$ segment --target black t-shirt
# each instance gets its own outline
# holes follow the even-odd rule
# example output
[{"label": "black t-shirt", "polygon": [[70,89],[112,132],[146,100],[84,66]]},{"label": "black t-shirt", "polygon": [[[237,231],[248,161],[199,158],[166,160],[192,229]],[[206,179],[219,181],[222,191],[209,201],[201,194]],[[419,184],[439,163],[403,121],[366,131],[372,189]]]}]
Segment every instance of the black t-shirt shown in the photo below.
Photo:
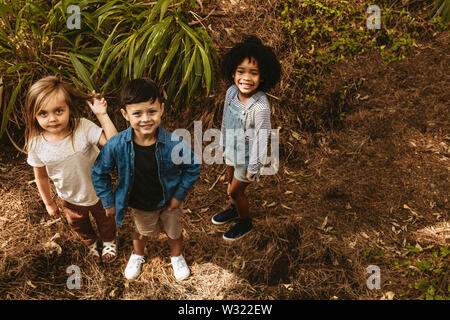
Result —
[{"label": "black t-shirt", "polygon": [[157,205],[163,198],[163,190],[158,175],[158,169],[155,151],[156,151],[156,143],[149,146],[141,146],[134,143],[135,159],[134,183],[130,195],[129,206],[136,209],[147,211],[152,211],[157,209]]}]

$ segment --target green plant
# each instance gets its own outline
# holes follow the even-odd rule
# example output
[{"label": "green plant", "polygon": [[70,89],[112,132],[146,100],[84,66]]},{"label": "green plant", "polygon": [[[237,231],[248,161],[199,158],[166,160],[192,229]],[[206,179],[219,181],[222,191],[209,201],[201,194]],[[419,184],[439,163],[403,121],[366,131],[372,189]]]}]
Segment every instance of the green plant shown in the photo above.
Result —
[{"label": "green plant", "polygon": [[366,259],[374,261],[378,263],[382,263],[386,257],[386,253],[385,252],[382,248],[378,247],[374,247],[376,248],[367,248],[367,249],[363,251],[363,255]]},{"label": "green plant", "polygon": [[435,0],[435,4],[430,14],[433,20],[439,17],[446,23],[450,22],[450,0]]},{"label": "green plant", "polygon": [[113,82],[118,88],[130,79],[145,76],[158,80],[163,88],[167,99],[166,104],[171,105],[174,101],[177,108],[184,104],[189,104],[198,90],[203,85],[208,92],[211,90],[214,76],[213,71],[213,65],[218,60],[211,40],[203,27],[191,27],[187,21],[182,9],[185,0],[174,1],[168,0],[159,0],[153,7],[143,4],[128,1],[114,0],[106,3],[92,12],[92,17],[99,21],[96,29],[101,29],[104,24],[108,24],[107,30],[113,30],[102,43],[102,48],[91,67],[92,71],[88,74],[81,68],[77,69],[84,83],[88,85],[94,79],[98,77],[106,79],[101,89],[104,93]]},{"label": "green plant", "polygon": [[[398,261],[394,261],[395,268],[402,271],[402,276],[410,278],[413,277],[417,277],[412,287],[420,293],[425,300],[439,300],[450,299],[450,291],[449,285],[444,283],[446,275],[445,271],[448,267],[448,261],[447,257],[450,252],[448,246],[439,247],[439,251],[434,251],[428,259],[423,258],[414,262],[410,260],[400,263]],[[406,247],[409,253],[417,254],[421,251],[419,249],[408,244]]]},{"label": "green plant", "polygon": [[[116,93],[121,86],[130,79],[138,77],[150,77],[158,81],[163,90],[167,106],[175,105],[175,110],[190,103],[202,87],[209,93],[213,85],[214,68],[217,58],[212,41],[194,12],[189,10],[195,6],[195,0],[158,0],[154,2],[145,2],[134,0],[120,0],[46,1],[42,0],[34,1],[25,0],[17,1],[0,0],[0,74],[3,78],[3,105],[0,105],[1,117],[0,138],[7,130],[8,124],[13,123],[19,131],[23,126],[23,103],[26,91],[33,82],[47,74],[55,74],[71,80],[80,90],[96,90],[106,96]],[[66,11],[70,3],[79,6],[81,15],[81,29],[69,30],[66,24],[69,15]],[[192,15],[196,20],[188,22],[188,14]],[[12,143],[19,147],[10,137]]]},{"label": "green plant", "polygon": [[0,64],[0,73],[3,77],[4,87],[3,103],[0,107],[2,114],[0,132],[0,137],[6,132],[8,121],[14,121],[19,128],[23,123],[23,108],[21,102],[24,96],[24,88],[28,87],[36,78],[44,74],[53,73],[67,75],[74,71],[67,56],[56,49],[63,46],[64,40],[57,35],[65,36],[68,32],[64,24],[59,23],[65,15],[60,1],[52,8],[47,1],[10,1],[0,0],[0,53],[2,57]]},{"label": "green plant", "polygon": [[[407,6],[400,2],[384,1],[377,3],[370,1],[351,2],[344,0],[327,1],[323,0],[306,0],[302,1],[284,0],[280,6],[281,24],[284,30],[283,38],[287,48],[292,48],[297,60],[294,73],[303,94],[304,108],[309,114],[302,115],[304,126],[308,129],[316,130],[318,126],[326,125],[331,126],[337,125],[346,118],[344,114],[347,110],[341,110],[329,112],[315,111],[320,103],[326,108],[338,109],[334,105],[320,101],[320,92],[332,66],[349,58],[374,52],[378,53],[383,61],[387,64],[404,59],[411,53],[416,38],[420,37],[420,32],[426,27],[436,31],[444,29],[441,18],[426,22],[420,15],[411,14]],[[371,4],[379,4],[381,11],[381,29],[370,30],[367,26],[367,20],[369,16],[366,11]],[[318,102],[309,99],[306,95],[319,97]]]}]

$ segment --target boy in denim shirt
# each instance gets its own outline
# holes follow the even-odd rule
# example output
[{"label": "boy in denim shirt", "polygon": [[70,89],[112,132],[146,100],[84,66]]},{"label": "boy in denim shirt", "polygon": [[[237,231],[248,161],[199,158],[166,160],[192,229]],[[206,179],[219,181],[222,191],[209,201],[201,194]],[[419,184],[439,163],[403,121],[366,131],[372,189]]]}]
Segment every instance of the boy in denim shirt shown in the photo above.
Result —
[{"label": "boy in denim shirt", "polygon": [[[120,94],[121,113],[130,124],[129,128],[119,133],[109,140],[102,149],[92,169],[92,181],[97,194],[102,201],[108,215],[115,215],[117,224],[121,228],[128,206],[131,207],[131,213],[135,226],[135,230],[132,235],[134,250],[125,269],[125,276],[128,280],[137,278],[145,261],[144,252],[148,237],[158,235],[160,225],[167,235],[171,253],[171,260],[176,280],[186,279],[190,272],[182,253],[182,228],[181,221],[183,200],[200,175],[200,164],[194,164],[194,154],[185,141],[179,141],[179,137],[165,130],[160,124],[164,108],[159,89],[153,81],[146,79],[135,79],[125,85]],[[182,152],[186,150],[190,153],[190,163],[175,164],[171,153],[184,159]],[[116,166],[118,173],[118,185],[114,193],[110,175]],[[179,143],[183,144],[181,150]],[[174,150],[175,146],[180,152]]]}]

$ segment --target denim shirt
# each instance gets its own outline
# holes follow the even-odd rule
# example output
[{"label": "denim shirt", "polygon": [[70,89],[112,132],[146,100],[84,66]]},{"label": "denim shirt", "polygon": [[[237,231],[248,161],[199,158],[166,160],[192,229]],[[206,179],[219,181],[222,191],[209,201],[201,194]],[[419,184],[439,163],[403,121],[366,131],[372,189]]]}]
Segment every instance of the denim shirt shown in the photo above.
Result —
[{"label": "denim shirt", "polygon": [[[135,159],[135,154],[133,146],[133,128],[131,127],[113,136],[103,147],[95,162],[91,172],[92,180],[97,195],[101,200],[104,208],[116,207],[116,224],[121,227],[127,210],[131,191],[134,183]],[[158,205],[159,209],[169,203],[172,197],[179,201],[183,201],[194,184],[199,177],[201,168],[199,164],[194,163],[195,156],[188,144],[183,139],[181,142],[178,136],[165,130],[161,125],[158,129],[158,136],[156,144],[156,157],[158,169],[158,175],[163,191],[163,199]],[[190,152],[190,164],[185,163],[175,164],[171,157],[173,149],[177,146],[179,154],[183,160],[183,151]],[[118,174],[118,184],[114,193],[110,175],[117,166]]]}]

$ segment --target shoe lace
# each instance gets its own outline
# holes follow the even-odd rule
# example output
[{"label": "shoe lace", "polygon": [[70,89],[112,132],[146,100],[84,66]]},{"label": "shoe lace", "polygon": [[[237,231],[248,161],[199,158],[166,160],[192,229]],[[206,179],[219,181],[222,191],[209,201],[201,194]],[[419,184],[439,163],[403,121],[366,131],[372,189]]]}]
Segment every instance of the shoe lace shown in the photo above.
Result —
[{"label": "shoe lace", "polygon": [[133,258],[133,265],[137,267],[141,264],[145,262],[145,258],[144,257],[135,255]]},{"label": "shoe lace", "polygon": [[179,270],[185,267],[185,263],[183,259],[181,258],[177,258],[179,259],[175,259],[172,263],[173,267],[177,270]]}]

